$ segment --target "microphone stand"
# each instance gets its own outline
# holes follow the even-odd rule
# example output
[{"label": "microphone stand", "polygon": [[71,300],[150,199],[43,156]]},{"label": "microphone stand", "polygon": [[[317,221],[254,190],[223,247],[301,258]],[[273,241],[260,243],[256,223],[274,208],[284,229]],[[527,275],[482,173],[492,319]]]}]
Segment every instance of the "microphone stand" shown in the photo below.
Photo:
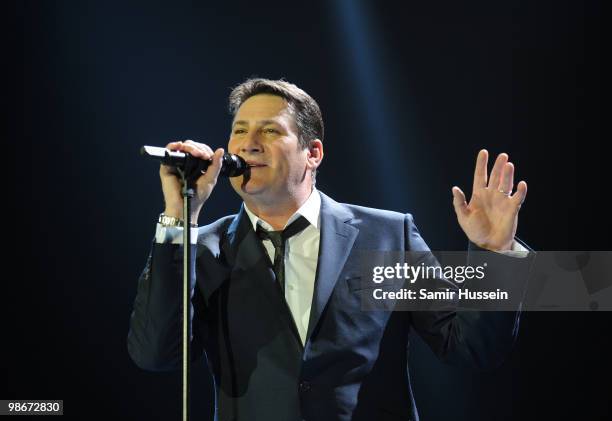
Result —
[{"label": "microphone stand", "polygon": [[190,350],[191,334],[191,316],[190,312],[191,306],[191,283],[192,285],[191,256],[191,200],[195,195],[194,182],[193,178],[188,177],[185,170],[177,168],[182,180],[183,212],[183,275],[182,298],[182,421],[189,421],[190,415],[190,388],[191,366]]},{"label": "microphone stand", "polygon": [[[188,154],[168,150],[164,148],[148,146],[143,146],[140,151],[141,155],[160,160],[163,164],[175,167],[181,178],[182,183],[183,209],[183,275],[182,300],[182,421],[189,421],[190,415],[190,385],[191,365],[190,348],[192,324],[191,315],[191,287],[193,275],[191,268],[192,261],[191,252],[191,226],[190,222],[191,210],[191,200],[195,195],[195,182],[198,176],[208,168],[210,164],[198,159],[194,159]],[[220,175],[231,177],[242,175],[248,168],[247,163],[239,156],[225,153],[223,157]]]}]

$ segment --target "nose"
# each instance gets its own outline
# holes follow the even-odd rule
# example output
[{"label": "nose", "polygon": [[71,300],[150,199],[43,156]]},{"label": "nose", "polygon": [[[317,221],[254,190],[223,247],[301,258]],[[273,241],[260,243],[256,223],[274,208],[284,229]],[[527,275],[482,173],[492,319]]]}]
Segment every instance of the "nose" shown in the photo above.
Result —
[{"label": "nose", "polygon": [[260,141],[258,131],[252,131],[246,135],[242,142],[240,146],[240,152],[245,153],[259,153],[263,152],[263,146]]}]

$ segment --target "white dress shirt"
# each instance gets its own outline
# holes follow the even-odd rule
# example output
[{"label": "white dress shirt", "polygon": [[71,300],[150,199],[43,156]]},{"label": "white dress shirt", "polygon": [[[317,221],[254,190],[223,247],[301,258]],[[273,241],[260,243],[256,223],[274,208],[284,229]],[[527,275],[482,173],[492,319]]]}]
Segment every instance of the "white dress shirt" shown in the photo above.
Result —
[{"label": "white dress shirt", "polygon": [[[285,298],[292,314],[303,344],[306,338],[314,289],[320,239],[320,213],[321,199],[317,190],[313,188],[310,196],[304,203],[288,220],[283,230],[301,215],[310,223],[306,228],[286,241],[284,266],[285,270]],[[255,231],[259,223],[265,230],[272,231],[272,226],[264,220],[255,215],[245,204],[245,210]],[[264,240],[263,243],[272,263],[275,257],[275,248],[270,240]]]}]

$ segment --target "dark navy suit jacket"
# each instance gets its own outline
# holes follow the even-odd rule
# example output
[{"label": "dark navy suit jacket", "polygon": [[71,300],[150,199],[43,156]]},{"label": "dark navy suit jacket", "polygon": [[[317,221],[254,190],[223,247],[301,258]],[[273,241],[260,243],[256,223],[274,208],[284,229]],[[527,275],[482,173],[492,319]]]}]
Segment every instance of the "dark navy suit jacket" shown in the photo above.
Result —
[{"label": "dark navy suit jacket", "polygon": [[[200,228],[197,247],[192,247],[195,259],[195,281],[192,300],[193,307],[192,355],[194,360],[205,357],[214,379],[217,404],[216,418],[221,421],[331,421],[418,420],[410,385],[407,362],[410,330],[415,329],[441,360],[483,367],[500,365],[510,349],[518,330],[519,311],[490,312],[462,311],[452,308],[442,311],[362,311],[361,296],[367,292],[360,281],[360,251],[429,251],[410,215],[338,203],[321,193],[321,238],[315,285],[306,342],[303,347],[289,309],[277,283],[269,259],[244,210]],[[128,337],[128,353],[138,366],[150,370],[172,370],[180,368],[180,290],[182,275],[182,245],[154,243],[148,262],[139,280]],[[516,278],[517,283],[524,284],[531,258],[518,258],[490,252],[488,259],[499,259],[514,269],[496,275]]]}]

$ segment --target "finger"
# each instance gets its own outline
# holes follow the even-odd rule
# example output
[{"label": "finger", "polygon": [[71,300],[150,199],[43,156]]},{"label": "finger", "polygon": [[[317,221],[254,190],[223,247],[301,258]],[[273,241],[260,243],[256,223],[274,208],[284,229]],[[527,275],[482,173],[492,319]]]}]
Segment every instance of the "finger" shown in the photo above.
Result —
[{"label": "finger", "polygon": [[201,143],[196,143],[196,145],[197,145],[204,150],[205,150],[211,154],[212,156],[214,153],[214,152],[212,148],[209,145]]},{"label": "finger", "polygon": [[183,142],[181,141],[174,141],[176,142],[171,142],[166,145],[166,149],[174,151],[176,150],[180,150],[181,146]]},{"label": "finger", "polygon": [[524,181],[522,181],[518,183],[516,192],[511,196],[512,200],[515,201],[516,205],[519,210],[525,200],[527,193],[527,183]]},{"label": "finger", "polygon": [[[160,173],[163,175],[167,174],[178,175],[178,172],[177,172],[175,167],[167,165],[166,165],[162,163],[160,165]],[[165,148],[171,151],[179,151],[181,147],[182,142],[180,141],[169,142],[165,147]]]},{"label": "finger", "polygon": [[500,183],[502,177],[503,169],[505,165],[508,160],[508,154],[504,153],[500,153],[496,159],[492,170],[491,175],[488,186],[491,188],[497,189]]},{"label": "finger", "polygon": [[183,143],[190,145],[191,145],[203,151],[207,151],[210,155],[211,157],[214,153],[214,152],[211,147],[206,144],[198,142],[196,142],[192,140],[187,140]]},{"label": "finger", "polygon": [[510,195],[513,189],[514,169],[514,165],[509,162],[504,165],[500,182],[498,186],[498,190],[500,190],[509,195]]},{"label": "finger", "polygon": [[476,163],[474,175],[473,186],[473,192],[479,189],[487,187],[487,174],[488,152],[486,149],[483,149],[478,152]]},{"label": "finger", "polygon": [[452,188],[453,200],[453,205],[458,216],[462,216],[468,214],[467,204],[466,200],[465,195],[459,187],[455,186]]},{"label": "finger", "polygon": [[206,145],[197,143],[190,140],[186,140],[181,146],[181,151],[189,153],[193,156],[201,159],[208,160],[213,156],[213,151],[208,147]]}]

